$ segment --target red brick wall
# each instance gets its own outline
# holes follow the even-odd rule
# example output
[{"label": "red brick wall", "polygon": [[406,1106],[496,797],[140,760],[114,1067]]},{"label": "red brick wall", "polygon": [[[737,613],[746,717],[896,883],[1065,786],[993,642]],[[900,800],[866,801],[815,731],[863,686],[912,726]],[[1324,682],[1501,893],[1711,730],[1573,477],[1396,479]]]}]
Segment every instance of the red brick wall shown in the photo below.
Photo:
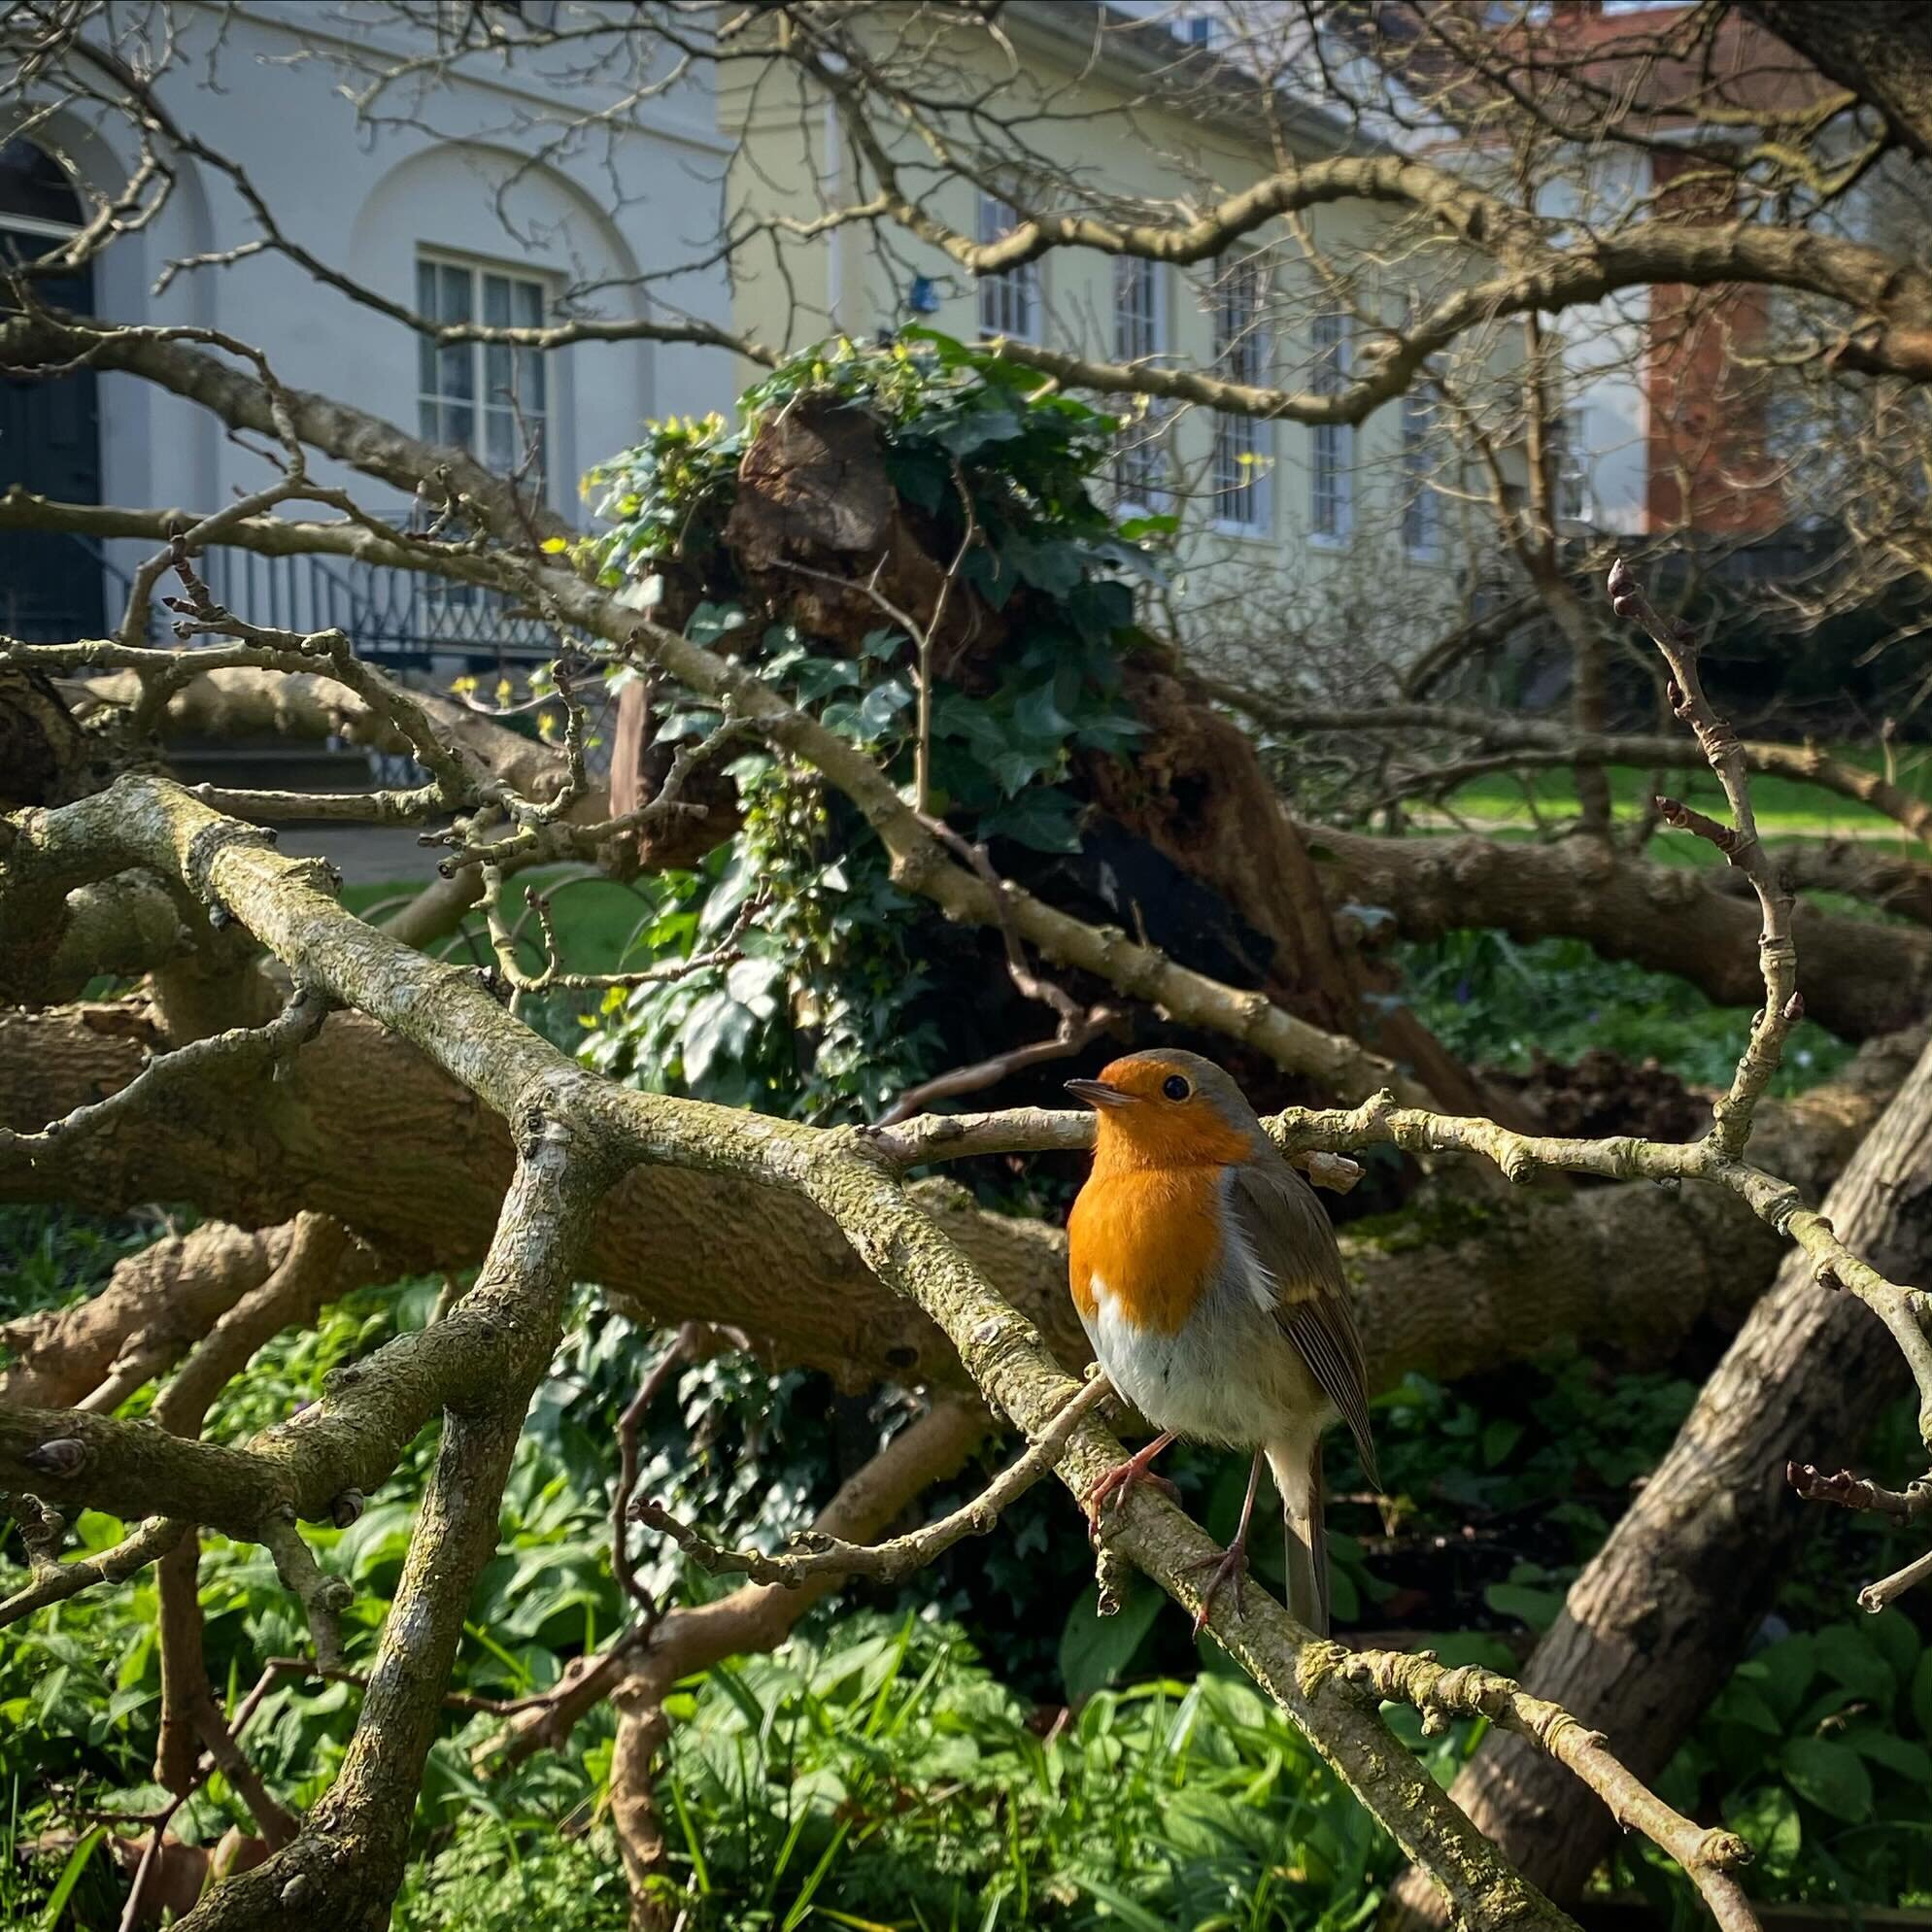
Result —
[{"label": "red brick wall", "polygon": [[[1747,365],[1767,336],[1767,291],[1724,286],[1698,288],[1673,284],[1652,287],[1644,376],[1648,420],[1646,525],[1652,532],[1689,529],[1723,535],[1755,535],[1779,526],[1786,510],[1781,490],[1764,450],[1766,420],[1760,379]],[[1712,183],[1696,179],[1701,165],[1690,155],[1663,152],[1652,158],[1660,213],[1692,221],[1731,220],[1734,211],[1727,191],[1719,201]]]}]

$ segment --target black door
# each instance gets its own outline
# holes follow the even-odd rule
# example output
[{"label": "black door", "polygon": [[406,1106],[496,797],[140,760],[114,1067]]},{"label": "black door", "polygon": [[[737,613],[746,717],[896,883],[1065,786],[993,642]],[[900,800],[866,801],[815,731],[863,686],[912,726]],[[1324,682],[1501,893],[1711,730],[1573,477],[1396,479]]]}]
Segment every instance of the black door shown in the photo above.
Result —
[{"label": "black door", "polygon": [[[56,500],[91,504],[102,500],[96,375],[90,369],[49,381],[0,380],[0,491],[16,485]],[[102,571],[98,546],[92,540],[61,532],[0,529],[0,632],[27,642],[56,642],[100,635],[104,627]],[[93,313],[91,269],[78,275],[40,281],[37,291],[47,304],[84,314]],[[33,254],[49,246],[45,237],[9,233],[0,215],[0,252]]]}]

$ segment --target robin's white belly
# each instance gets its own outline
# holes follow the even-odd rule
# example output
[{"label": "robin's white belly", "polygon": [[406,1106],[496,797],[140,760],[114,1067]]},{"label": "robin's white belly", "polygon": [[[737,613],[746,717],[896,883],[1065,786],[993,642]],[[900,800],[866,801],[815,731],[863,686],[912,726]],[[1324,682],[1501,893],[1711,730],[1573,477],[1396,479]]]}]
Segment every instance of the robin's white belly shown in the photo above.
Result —
[{"label": "robin's white belly", "polygon": [[1330,1404],[1273,1314],[1271,1294],[1266,1302],[1237,1275],[1224,1275],[1199,1302],[1179,1332],[1164,1336],[1126,1317],[1120,1300],[1097,1271],[1089,1277],[1097,1311],[1083,1323],[1100,1363],[1116,1389],[1153,1425],[1190,1440],[1250,1448],[1320,1426],[1331,1415]]}]

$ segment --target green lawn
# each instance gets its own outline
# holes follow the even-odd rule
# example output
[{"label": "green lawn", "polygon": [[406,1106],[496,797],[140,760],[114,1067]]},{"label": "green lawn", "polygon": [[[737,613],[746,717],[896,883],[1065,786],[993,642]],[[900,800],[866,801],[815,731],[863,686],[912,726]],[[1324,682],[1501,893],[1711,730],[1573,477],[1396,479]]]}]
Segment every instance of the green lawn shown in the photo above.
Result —
[{"label": "green lawn", "polygon": [[[632,885],[565,868],[550,868],[516,876],[505,886],[505,906],[513,925],[523,916],[526,885],[554,893],[553,916],[568,970],[585,972],[612,972],[627,964],[626,953],[633,934],[654,910],[654,901]],[[341,898],[346,907],[361,916],[378,907],[392,911],[415,896],[421,886],[405,882],[346,886]],[[440,957],[484,959],[488,950],[480,909],[469,916],[465,934],[455,935],[434,949]],[[519,951],[533,971],[542,967],[534,919],[526,924]]]},{"label": "green lawn", "polygon": [[[1816,838],[1853,836],[1906,856],[1920,856],[1920,844],[1882,813],[1821,787],[1782,777],[1758,775],[1751,780],[1751,797],[1761,829],[1770,836]],[[1573,773],[1568,767],[1514,774],[1495,773],[1469,780],[1450,796],[1446,812],[1477,822],[1504,821],[1500,827],[1482,823],[1481,830],[1533,831],[1537,813],[1555,823],[1576,813],[1577,802]],[[1620,817],[1635,817],[1655,787],[1657,774],[1634,765],[1606,766],[1615,810]],[[1717,816],[1726,812],[1721,789],[1712,773],[1686,769],[1663,774],[1668,793]],[[1898,756],[1892,777],[1899,786],[1919,798],[1932,799],[1932,752],[1914,746]],[[1657,858],[1679,863],[1717,863],[1717,856],[1708,844],[1684,834],[1665,833],[1650,848]],[[1832,747],[1835,756],[1874,770],[1884,768],[1876,747]]]}]

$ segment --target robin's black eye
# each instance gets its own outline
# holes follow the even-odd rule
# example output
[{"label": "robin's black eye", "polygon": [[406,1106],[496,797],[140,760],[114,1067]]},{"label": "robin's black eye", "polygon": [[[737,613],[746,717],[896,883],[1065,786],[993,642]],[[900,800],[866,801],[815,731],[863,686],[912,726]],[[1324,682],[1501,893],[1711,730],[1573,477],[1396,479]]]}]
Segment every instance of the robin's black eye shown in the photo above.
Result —
[{"label": "robin's black eye", "polygon": [[1178,1102],[1186,1100],[1192,1091],[1190,1084],[1185,1077],[1178,1075],[1171,1075],[1164,1082],[1162,1091],[1166,1097],[1172,1101]]}]

